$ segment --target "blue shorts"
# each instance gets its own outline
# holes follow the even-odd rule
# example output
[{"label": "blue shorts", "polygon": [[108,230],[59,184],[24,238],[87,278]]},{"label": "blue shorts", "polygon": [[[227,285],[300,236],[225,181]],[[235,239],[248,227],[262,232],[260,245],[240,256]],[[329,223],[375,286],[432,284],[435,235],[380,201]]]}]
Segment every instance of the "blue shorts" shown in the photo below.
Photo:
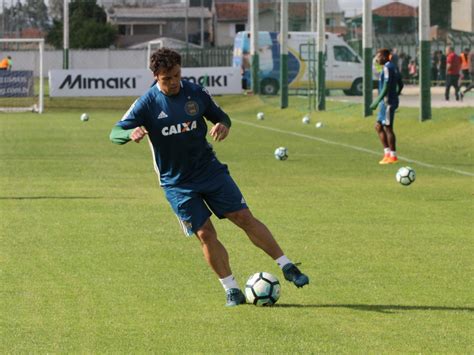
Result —
[{"label": "blue shorts", "polygon": [[220,219],[224,218],[227,213],[233,212],[248,208],[244,198],[237,185],[231,177],[227,168],[218,171],[215,175],[202,181],[171,186],[163,187],[166,197],[177,217],[186,235],[190,236],[198,230],[207,220],[213,213]]},{"label": "blue shorts", "polygon": [[393,126],[395,112],[398,107],[398,104],[387,104],[382,100],[380,104],[380,108],[378,113],[377,120],[379,123],[385,126]]}]

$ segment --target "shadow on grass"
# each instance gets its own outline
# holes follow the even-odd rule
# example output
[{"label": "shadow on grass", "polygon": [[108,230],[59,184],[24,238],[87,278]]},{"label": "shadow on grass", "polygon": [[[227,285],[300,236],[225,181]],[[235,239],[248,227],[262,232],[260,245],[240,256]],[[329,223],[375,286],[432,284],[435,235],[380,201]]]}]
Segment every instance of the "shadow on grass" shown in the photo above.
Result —
[{"label": "shadow on grass", "polygon": [[432,306],[428,306],[390,305],[381,305],[359,304],[283,304],[275,304],[273,307],[292,308],[346,308],[355,310],[364,311],[386,313],[397,313],[397,311],[452,311],[456,312],[463,311],[473,312],[474,308],[470,307],[454,307]]}]

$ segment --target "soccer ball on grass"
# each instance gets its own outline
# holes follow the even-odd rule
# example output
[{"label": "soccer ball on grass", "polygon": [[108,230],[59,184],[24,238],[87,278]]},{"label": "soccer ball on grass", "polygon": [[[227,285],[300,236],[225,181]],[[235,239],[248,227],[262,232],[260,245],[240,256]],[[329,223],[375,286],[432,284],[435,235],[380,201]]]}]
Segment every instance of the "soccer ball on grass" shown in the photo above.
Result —
[{"label": "soccer ball on grass", "polygon": [[274,151],[274,155],[277,160],[286,160],[288,157],[288,149],[285,147],[279,147]]},{"label": "soccer ball on grass", "polygon": [[415,171],[412,168],[408,167],[402,167],[397,171],[396,175],[396,179],[400,184],[404,186],[408,186],[409,185],[415,181],[416,177]]},{"label": "soccer ball on grass", "polygon": [[80,118],[82,122],[83,121],[84,122],[89,120],[89,115],[87,113],[83,113]]},{"label": "soccer ball on grass", "polygon": [[264,118],[264,113],[262,112],[258,112],[257,115],[257,119],[259,120],[263,120]]},{"label": "soccer ball on grass", "polygon": [[257,306],[270,306],[276,303],[280,297],[280,293],[281,287],[279,282],[277,278],[271,274],[266,272],[260,272],[252,275],[248,280],[245,287],[245,295],[248,302],[253,304]]}]

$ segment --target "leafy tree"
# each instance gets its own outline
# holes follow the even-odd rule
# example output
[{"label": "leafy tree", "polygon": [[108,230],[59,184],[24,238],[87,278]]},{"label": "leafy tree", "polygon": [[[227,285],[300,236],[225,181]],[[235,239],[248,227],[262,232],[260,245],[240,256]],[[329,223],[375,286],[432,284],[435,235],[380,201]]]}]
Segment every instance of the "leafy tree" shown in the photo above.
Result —
[{"label": "leafy tree", "polygon": [[[106,48],[114,43],[117,32],[116,28],[106,22],[107,18],[104,9],[96,4],[96,0],[73,0],[69,6],[69,28],[70,48]],[[63,44],[63,21],[59,19],[55,19],[51,30],[47,36],[47,42],[58,48],[62,48]]]},{"label": "leafy tree", "polygon": [[8,8],[4,8],[4,17],[5,21],[4,26],[6,32],[15,32],[19,33],[23,28],[27,27],[27,22],[23,4],[21,2],[17,2],[17,3]]},{"label": "leafy tree", "polygon": [[38,28],[44,30],[48,29],[50,24],[47,12],[47,8],[43,0],[27,0],[23,2],[18,1],[10,7],[4,8],[4,13],[2,17],[4,21],[3,28],[6,32],[15,32],[20,33],[23,28]]},{"label": "leafy tree", "polygon": [[64,0],[49,0],[49,14],[53,20],[61,20],[63,17],[63,10]]},{"label": "leafy tree", "polygon": [[27,0],[24,9],[24,14],[26,22],[29,27],[44,29],[47,29],[49,26],[49,20],[48,16],[47,7],[44,2],[44,0]]}]

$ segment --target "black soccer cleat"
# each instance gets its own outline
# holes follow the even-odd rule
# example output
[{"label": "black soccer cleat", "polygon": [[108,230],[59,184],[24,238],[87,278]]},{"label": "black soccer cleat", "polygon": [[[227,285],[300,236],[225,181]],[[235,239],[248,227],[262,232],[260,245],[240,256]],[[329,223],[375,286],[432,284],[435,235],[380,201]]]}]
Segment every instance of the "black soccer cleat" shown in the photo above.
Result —
[{"label": "black soccer cleat", "polygon": [[226,300],[227,298],[226,305],[228,307],[233,307],[241,304],[245,304],[246,300],[245,296],[240,289],[236,288],[232,288],[226,291]]},{"label": "black soccer cleat", "polygon": [[293,282],[296,287],[300,288],[308,284],[309,284],[309,280],[308,276],[302,273],[295,264],[291,263],[290,263],[286,265],[285,265],[282,270],[285,278],[287,281]]}]

